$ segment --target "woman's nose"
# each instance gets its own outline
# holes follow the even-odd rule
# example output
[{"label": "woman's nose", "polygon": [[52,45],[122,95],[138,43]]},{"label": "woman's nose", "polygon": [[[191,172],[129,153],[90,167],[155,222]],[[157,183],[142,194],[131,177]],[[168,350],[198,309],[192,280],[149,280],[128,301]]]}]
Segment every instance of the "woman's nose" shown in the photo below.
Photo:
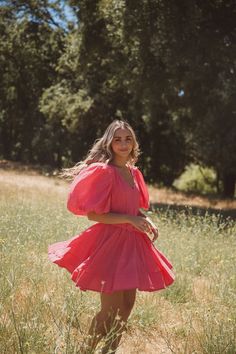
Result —
[{"label": "woman's nose", "polygon": [[121,145],[122,147],[126,147],[128,145],[127,142],[128,141],[121,141]]}]

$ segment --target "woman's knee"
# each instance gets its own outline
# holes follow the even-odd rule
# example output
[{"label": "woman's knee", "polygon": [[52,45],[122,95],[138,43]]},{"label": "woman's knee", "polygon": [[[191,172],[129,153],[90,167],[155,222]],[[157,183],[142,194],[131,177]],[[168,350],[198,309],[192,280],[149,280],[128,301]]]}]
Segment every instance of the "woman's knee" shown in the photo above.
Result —
[{"label": "woman's knee", "polygon": [[103,316],[107,316],[112,322],[116,319],[121,319],[122,321],[126,321],[130,313],[131,312],[135,302],[136,293],[136,289],[132,289],[130,290],[122,291],[114,293],[111,295],[102,294],[102,302],[101,313]]},{"label": "woman's knee", "polygon": [[101,294],[101,312],[111,317],[114,317],[121,311],[123,303],[123,294],[120,290],[119,292],[115,292],[111,294]]}]

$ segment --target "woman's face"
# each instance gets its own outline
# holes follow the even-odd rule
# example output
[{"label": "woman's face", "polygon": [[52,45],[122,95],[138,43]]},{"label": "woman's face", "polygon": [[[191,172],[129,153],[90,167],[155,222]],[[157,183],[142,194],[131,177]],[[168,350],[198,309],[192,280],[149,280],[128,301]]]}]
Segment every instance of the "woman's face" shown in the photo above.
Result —
[{"label": "woman's face", "polygon": [[124,158],[128,158],[128,157],[132,150],[134,145],[134,141],[131,132],[127,129],[122,129],[120,128],[116,130],[114,136],[112,140],[111,146],[114,153],[117,157]]}]

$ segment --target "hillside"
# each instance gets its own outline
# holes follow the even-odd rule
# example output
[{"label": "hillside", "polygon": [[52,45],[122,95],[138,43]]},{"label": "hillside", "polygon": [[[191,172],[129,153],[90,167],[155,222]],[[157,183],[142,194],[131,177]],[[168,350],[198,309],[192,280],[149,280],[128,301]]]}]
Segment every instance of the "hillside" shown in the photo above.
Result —
[{"label": "hillside", "polygon": [[[166,188],[149,185],[150,200],[152,204],[174,206],[189,206],[203,208],[207,209],[208,208],[214,209],[219,211],[222,210],[226,211],[229,210],[236,210],[236,198],[232,199],[225,199],[215,196],[205,196],[192,193],[186,193],[169,188]],[[57,176],[58,171],[50,172],[50,173],[44,170],[46,169],[39,166],[28,165],[24,165],[20,163],[4,160],[0,160],[0,181],[8,179],[7,183],[12,183],[24,186],[28,184],[32,186],[34,185],[40,188],[48,188],[53,185],[57,185],[60,186],[62,191],[67,189],[68,182],[61,179]],[[39,177],[33,180],[32,176]]]}]

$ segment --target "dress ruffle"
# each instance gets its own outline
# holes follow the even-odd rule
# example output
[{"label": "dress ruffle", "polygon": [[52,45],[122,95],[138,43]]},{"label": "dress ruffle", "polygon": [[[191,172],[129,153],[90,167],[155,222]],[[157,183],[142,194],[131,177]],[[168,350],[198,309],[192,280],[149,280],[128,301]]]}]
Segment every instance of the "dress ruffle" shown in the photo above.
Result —
[{"label": "dress ruffle", "polygon": [[99,292],[111,293],[115,291],[137,288],[141,291],[153,291],[165,288],[174,282],[174,275],[171,270],[173,266],[163,253],[156,249],[146,234],[138,231],[131,226],[127,224],[106,225],[98,223],[89,228],[77,236],[67,241],[57,243],[49,247],[49,257],[51,261],[68,270],[71,274],[72,279],[81,290],[91,290]]}]

